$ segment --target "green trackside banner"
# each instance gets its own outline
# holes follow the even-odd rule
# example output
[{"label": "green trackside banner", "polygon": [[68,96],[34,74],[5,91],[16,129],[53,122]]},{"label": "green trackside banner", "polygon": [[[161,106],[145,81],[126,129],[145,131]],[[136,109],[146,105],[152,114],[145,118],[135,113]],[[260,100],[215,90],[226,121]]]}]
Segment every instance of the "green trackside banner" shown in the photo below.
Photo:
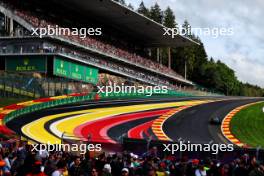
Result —
[{"label": "green trackside banner", "polygon": [[47,70],[47,61],[45,56],[10,56],[5,58],[5,70],[7,71],[26,72],[46,72]]},{"label": "green trackside banner", "polygon": [[95,69],[90,67],[86,67],[85,70],[85,81],[88,82],[95,84],[97,84],[98,80],[98,69]]},{"label": "green trackside banner", "polygon": [[70,65],[70,71],[71,69],[70,76],[70,77],[77,80],[81,80],[84,81],[85,79],[85,71],[84,73],[85,67],[83,66],[78,64],[72,63]]},{"label": "green trackside banner", "polygon": [[79,80],[85,82],[91,83],[93,84],[97,84],[98,80],[98,69],[91,67],[79,64],[57,57],[55,57],[54,60],[54,67],[53,71],[54,75],[66,77],[72,79]]}]

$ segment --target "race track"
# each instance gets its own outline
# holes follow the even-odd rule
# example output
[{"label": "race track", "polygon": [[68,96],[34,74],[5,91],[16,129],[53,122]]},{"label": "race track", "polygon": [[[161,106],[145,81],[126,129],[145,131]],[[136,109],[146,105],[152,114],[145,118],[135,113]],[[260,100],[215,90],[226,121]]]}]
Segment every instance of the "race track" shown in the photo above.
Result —
[{"label": "race track", "polygon": [[229,143],[221,133],[220,126],[209,125],[209,119],[216,116],[222,119],[233,109],[244,104],[259,101],[259,99],[233,98],[223,97],[216,98],[212,97],[202,97],[200,98],[175,98],[124,100],[112,100],[93,102],[86,102],[79,104],[73,104],[40,111],[22,116],[8,123],[7,126],[17,133],[36,142],[53,144],[62,142],[60,138],[74,140],[90,140],[94,142],[118,143],[123,136],[135,139],[171,140],[176,141],[180,139],[187,140],[191,142],[206,143],[213,141],[221,143]]},{"label": "race track", "polygon": [[209,122],[211,118],[217,117],[222,120],[230,111],[242,105],[251,103],[257,101],[253,99],[249,100],[242,100],[232,100],[218,101],[207,104],[204,104],[197,106],[192,107],[176,114],[171,117],[164,123],[163,128],[164,131],[167,136],[174,141],[176,141],[179,139],[187,141],[191,141],[193,143],[207,143],[212,141],[218,143],[229,143],[222,135],[221,131],[220,126],[216,125],[210,125]]}]

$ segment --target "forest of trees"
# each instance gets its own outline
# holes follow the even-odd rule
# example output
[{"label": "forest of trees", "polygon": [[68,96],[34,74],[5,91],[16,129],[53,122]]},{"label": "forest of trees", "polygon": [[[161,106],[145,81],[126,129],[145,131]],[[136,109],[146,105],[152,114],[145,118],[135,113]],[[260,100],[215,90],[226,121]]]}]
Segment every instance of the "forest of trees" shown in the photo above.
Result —
[{"label": "forest of trees", "polygon": [[[195,45],[187,47],[171,48],[172,58],[178,58],[173,60],[172,65],[172,69],[184,76],[185,70],[185,63],[187,66],[187,78],[192,81],[203,87],[228,95],[251,96],[264,96],[264,90],[258,86],[240,82],[235,74],[235,71],[219,60],[215,58],[208,57],[203,44],[199,37],[191,34],[186,36],[199,43],[201,45]],[[143,1],[142,1],[136,11],[141,14],[167,27],[174,28],[180,27],[176,20],[174,13],[170,7],[168,7],[163,11],[157,3],[149,8],[145,6]],[[183,29],[190,30],[190,25],[186,19],[181,26]],[[162,63],[167,65],[167,52],[162,52]],[[125,5],[126,4],[124,0],[114,0]],[[132,9],[135,9],[130,3],[127,6]],[[161,48],[161,52],[163,49],[164,51],[168,48]]]}]

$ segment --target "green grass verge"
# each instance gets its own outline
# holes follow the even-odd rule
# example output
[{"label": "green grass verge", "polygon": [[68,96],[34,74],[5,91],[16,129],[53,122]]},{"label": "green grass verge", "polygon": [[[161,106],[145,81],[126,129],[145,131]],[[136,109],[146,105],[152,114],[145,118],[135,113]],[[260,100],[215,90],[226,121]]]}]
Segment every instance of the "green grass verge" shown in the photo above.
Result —
[{"label": "green grass verge", "polygon": [[27,101],[31,99],[26,98],[0,98],[0,107],[2,107],[17,103]]},{"label": "green grass verge", "polygon": [[264,148],[264,111],[263,113],[264,102],[263,102],[248,107],[244,109],[243,109],[234,116],[231,121],[231,131],[240,141],[249,145],[253,147],[257,147],[262,146],[260,147]]}]

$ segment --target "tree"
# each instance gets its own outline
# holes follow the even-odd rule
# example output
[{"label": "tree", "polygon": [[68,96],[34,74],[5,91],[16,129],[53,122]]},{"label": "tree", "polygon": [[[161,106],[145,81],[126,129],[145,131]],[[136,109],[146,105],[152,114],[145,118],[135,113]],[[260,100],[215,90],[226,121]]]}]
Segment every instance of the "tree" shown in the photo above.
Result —
[{"label": "tree", "polygon": [[134,9],[134,8],[131,3],[129,3],[128,8],[132,9],[133,11]]},{"label": "tree", "polygon": [[126,5],[125,0],[113,0],[117,2],[118,2],[123,5]]},{"label": "tree", "polygon": [[150,14],[149,9],[146,8],[143,1],[140,3],[138,10],[137,8],[137,12],[147,17],[151,16],[150,15],[149,12]]},{"label": "tree", "polygon": [[182,34],[183,32],[184,36],[189,37],[191,37],[191,27],[188,21],[186,20],[185,20],[182,26]]},{"label": "tree", "polygon": [[[202,41],[196,36],[191,33],[191,26],[186,19],[182,25],[182,32],[184,32],[185,36],[193,40],[199,44],[199,45],[194,44],[190,46],[180,47],[171,49],[171,53],[173,60],[172,65],[172,69],[184,76],[185,68],[185,63],[187,66],[187,72],[188,78],[197,84],[197,88],[201,87],[205,87],[212,91],[228,95],[253,96],[264,96],[264,89],[257,86],[246,83],[243,83],[238,80],[234,71],[234,70],[229,67],[225,64],[218,60],[213,58],[208,59],[206,51]],[[168,7],[164,12],[164,14],[157,3],[149,9],[147,9],[142,1],[137,11],[142,14],[167,27],[172,28],[176,27],[177,29],[177,24],[175,20],[175,16],[172,10]],[[160,50],[162,57],[162,62],[167,64],[168,60],[167,61],[168,56],[164,47]],[[155,55],[156,49],[151,52]]]},{"label": "tree", "polygon": [[150,12],[150,18],[159,23],[162,24],[163,20],[163,13],[160,8],[160,7],[156,2],[155,5],[151,7]]},{"label": "tree", "polygon": [[177,24],[175,20],[175,16],[173,12],[170,8],[171,7],[167,7],[167,8],[164,12],[164,18],[163,25],[169,28],[176,28]]}]

